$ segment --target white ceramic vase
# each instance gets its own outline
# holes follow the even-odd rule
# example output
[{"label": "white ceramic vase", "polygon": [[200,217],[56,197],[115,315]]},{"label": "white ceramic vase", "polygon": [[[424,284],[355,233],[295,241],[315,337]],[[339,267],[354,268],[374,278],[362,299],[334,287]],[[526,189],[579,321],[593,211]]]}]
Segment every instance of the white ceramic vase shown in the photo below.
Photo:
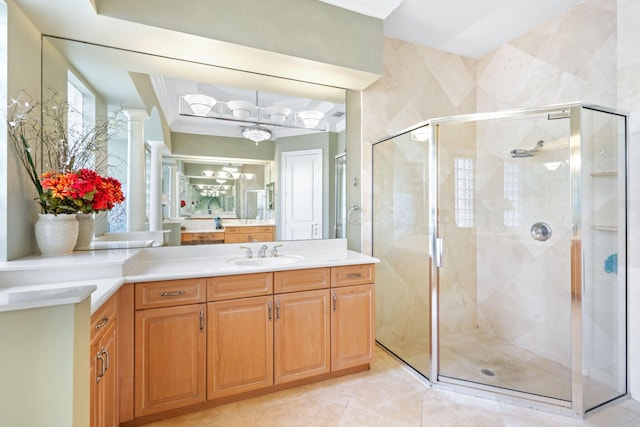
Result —
[{"label": "white ceramic vase", "polygon": [[75,245],[74,249],[79,250],[84,249],[88,249],[90,246],[94,236],[94,215],[85,213],[77,213],[76,216],[79,226],[79,231],[77,241]]},{"label": "white ceramic vase", "polygon": [[79,225],[75,214],[61,214],[57,215],[51,214],[40,214],[35,225],[35,234],[38,247],[42,256],[51,256],[72,254],[77,240]]}]

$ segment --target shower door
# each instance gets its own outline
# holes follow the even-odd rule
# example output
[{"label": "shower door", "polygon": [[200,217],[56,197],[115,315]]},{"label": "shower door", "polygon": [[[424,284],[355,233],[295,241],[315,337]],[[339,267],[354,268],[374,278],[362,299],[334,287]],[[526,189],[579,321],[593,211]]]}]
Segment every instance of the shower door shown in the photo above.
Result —
[{"label": "shower door", "polygon": [[571,321],[571,268],[570,123],[566,113],[545,112],[475,120],[444,121],[437,124],[435,147],[437,162],[437,194],[433,194],[432,204],[438,207],[434,225],[442,242],[441,261],[432,276],[438,287],[438,381],[458,383],[486,390],[506,389],[511,394],[525,393],[565,401],[570,405],[572,394]]},{"label": "shower door", "polygon": [[412,137],[412,133],[405,133],[373,145],[373,255],[381,260],[376,268],[376,341],[424,375],[430,378],[431,357],[430,324],[429,245],[428,215],[429,187],[428,161],[429,149],[428,142]]}]

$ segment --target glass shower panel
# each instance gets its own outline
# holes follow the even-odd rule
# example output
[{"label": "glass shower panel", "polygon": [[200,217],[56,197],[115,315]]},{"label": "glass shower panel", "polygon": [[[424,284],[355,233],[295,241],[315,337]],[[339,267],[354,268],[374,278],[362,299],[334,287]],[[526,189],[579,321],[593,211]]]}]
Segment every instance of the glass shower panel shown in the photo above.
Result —
[{"label": "glass shower panel", "polygon": [[476,121],[439,123],[437,132],[438,204],[437,234],[444,242],[443,265],[438,269],[439,345],[439,381],[463,380],[485,387],[497,387],[571,402],[571,231],[569,185],[569,120],[565,114],[554,120],[545,113]]},{"label": "glass shower panel", "polygon": [[582,306],[583,368],[583,395],[585,411],[626,393],[626,270],[624,261],[626,257],[625,202],[625,117],[601,111],[583,109],[581,122],[582,132],[582,210],[582,242],[584,265]]},{"label": "glass shower panel", "polygon": [[431,353],[430,330],[429,256],[428,213],[428,142],[414,141],[408,133],[378,143],[373,146],[373,255],[381,260],[376,267],[376,338],[379,343],[427,377],[430,375]]}]

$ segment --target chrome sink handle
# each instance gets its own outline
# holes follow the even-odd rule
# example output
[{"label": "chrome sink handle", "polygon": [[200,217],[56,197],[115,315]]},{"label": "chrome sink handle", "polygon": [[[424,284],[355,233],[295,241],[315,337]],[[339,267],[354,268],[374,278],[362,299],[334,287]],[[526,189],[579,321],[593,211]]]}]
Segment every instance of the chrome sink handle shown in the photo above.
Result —
[{"label": "chrome sink handle", "polygon": [[253,253],[250,247],[242,246],[239,247],[242,249],[246,249],[245,257],[249,259],[253,257]]},{"label": "chrome sink handle", "polygon": [[266,251],[268,248],[268,247],[265,243],[264,246],[263,244],[259,250],[258,255],[259,258],[264,258],[265,256]]},{"label": "chrome sink handle", "polygon": [[273,257],[277,257],[278,255],[277,248],[283,246],[283,244],[276,244],[278,245],[274,245],[271,251],[271,256]]}]

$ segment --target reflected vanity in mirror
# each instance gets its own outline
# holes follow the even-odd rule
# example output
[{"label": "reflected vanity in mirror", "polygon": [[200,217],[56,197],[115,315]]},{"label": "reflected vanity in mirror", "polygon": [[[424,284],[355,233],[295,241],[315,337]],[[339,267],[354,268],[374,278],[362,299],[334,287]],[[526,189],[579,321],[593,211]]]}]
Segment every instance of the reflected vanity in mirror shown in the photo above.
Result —
[{"label": "reflected vanity in mirror", "polygon": [[[303,233],[289,234],[290,238],[330,238],[343,236],[339,202],[344,194],[335,180],[344,178],[344,164],[333,160],[345,150],[345,90],[191,62],[46,36],[43,40],[43,90],[51,89],[64,98],[72,85],[82,94],[82,121],[114,117],[130,126],[107,141],[109,174],[122,181],[127,208],[96,220],[95,240],[109,240],[109,236],[154,232],[155,245],[165,245],[283,240],[292,217],[285,207],[307,202],[307,194],[320,194],[317,212]],[[307,181],[312,188],[296,185],[291,192],[281,191],[294,172],[299,176],[313,175]],[[285,161],[308,152],[318,157],[310,170],[304,162],[285,167]],[[131,132],[131,126],[139,126],[140,133]],[[136,159],[136,149],[144,154]]]}]

